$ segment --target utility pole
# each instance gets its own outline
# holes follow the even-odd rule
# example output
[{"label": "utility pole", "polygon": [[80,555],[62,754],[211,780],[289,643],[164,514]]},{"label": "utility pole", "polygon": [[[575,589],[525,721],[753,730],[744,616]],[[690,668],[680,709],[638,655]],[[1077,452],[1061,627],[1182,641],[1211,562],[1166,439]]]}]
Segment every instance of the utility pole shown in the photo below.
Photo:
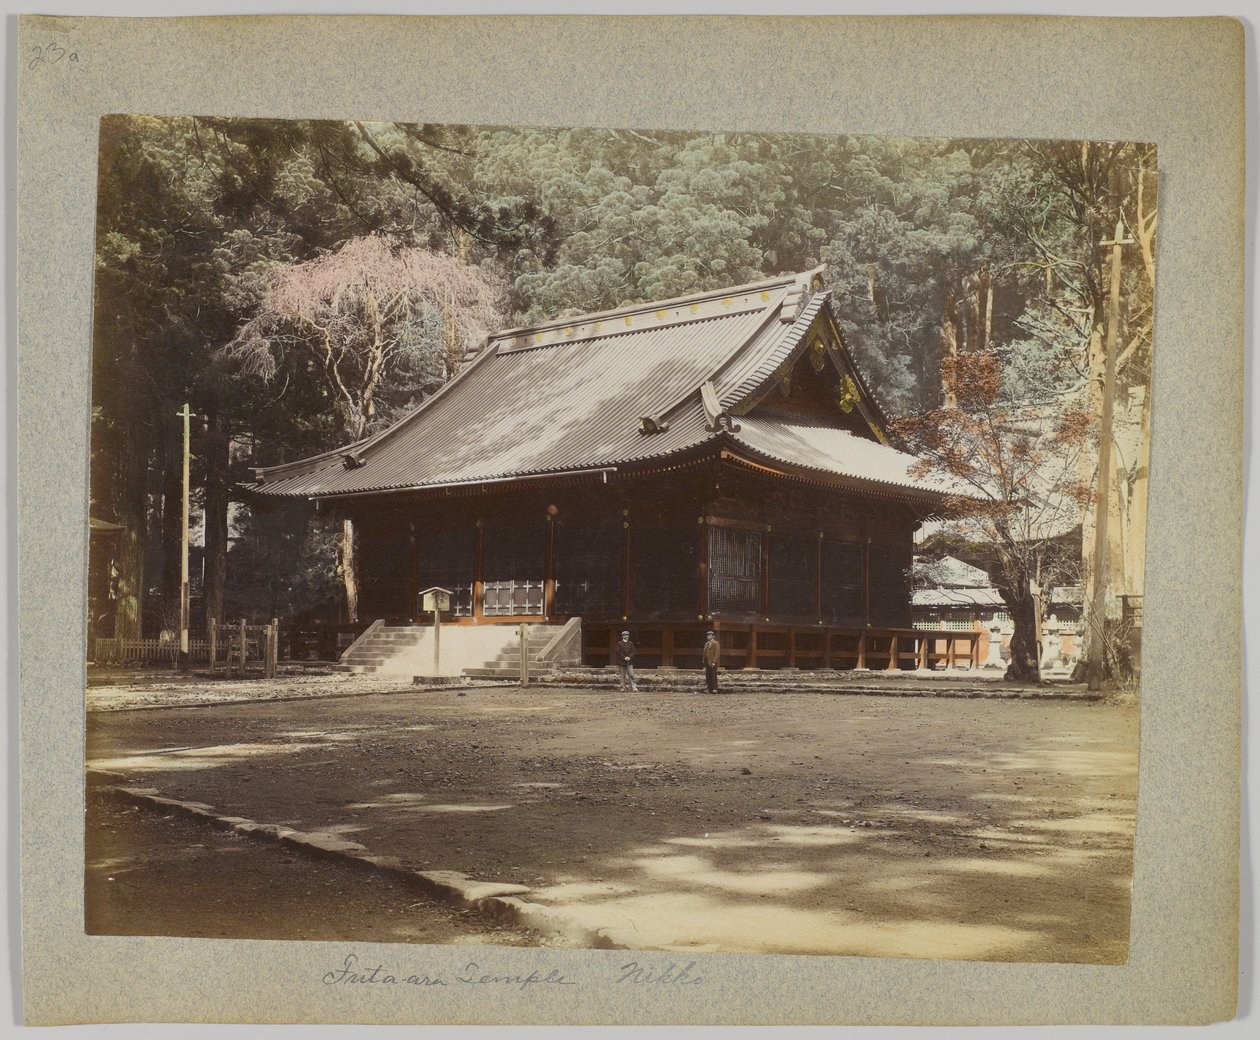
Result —
[{"label": "utility pole", "polygon": [[187,401],[181,411],[175,414],[183,418],[182,501],[181,537],[180,627],[179,644],[179,665],[182,672],[189,668],[189,617],[190,601],[189,578],[189,516],[190,474],[190,427],[191,411]]},{"label": "utility pole", "polygon": [[1106,338],[1104,348],[1104,367],[1099,438],[1093,585],[1089,622],[1090,626],[1087,677],[1089,690],[1099,690],[1103,683],[1105,668],[1105,627],[1110,566],[1108,559],[1112,448],[1116,345],[1118,335],[1122,248],[1134,240],[1122,239],[1123,223],[1118,219],[1113,239],[1100,243],[1101,248],[1111,247],[1110,295]]}]

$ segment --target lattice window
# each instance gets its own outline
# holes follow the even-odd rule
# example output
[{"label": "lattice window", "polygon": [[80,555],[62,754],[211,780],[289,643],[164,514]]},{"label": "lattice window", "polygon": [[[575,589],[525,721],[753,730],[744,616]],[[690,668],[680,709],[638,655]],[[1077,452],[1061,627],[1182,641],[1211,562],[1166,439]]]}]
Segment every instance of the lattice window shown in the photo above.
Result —
[{"label": "lattice window", "polygon": [[942,616],[933,614],[925,618],[921,616],[916,618],[913,623],[914,629],[956,631],[975,631],[974,619],[954,616]]},{"label": "lattice window", "polygon": [[485,616],[505,616],[542,615],[544,611],[544,585],[541,578],[537,580],[509,578],[483,581],[483,612]]},{"label": "lattice window", "polygon": [[711,611],[734,611],[743,612],[758,611],[761,599],[762,549],[762,534],[760,530],[715,526],[709,530],[709,606]]}]

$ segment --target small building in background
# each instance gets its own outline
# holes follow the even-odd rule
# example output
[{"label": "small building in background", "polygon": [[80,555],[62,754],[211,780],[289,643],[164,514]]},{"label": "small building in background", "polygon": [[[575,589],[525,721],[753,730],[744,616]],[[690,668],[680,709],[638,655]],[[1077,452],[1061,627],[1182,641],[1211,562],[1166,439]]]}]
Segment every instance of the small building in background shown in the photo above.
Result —
[{"label": "small building in background", "polygon": [[[1015,626],[1000,593],[986,571],[951,556],[931,560],[916,555],[914,563],[913,618],[915,628],[920,630],[985,631],[989,637],[980,644],[981,668],[1005,668],[1009,658],[1009,645]],[[1080,586],[1055,586],[1043,604],[1041,668],[1045,674],[1070,674],[1079,656],[1083,623],[1083,598]]]}]

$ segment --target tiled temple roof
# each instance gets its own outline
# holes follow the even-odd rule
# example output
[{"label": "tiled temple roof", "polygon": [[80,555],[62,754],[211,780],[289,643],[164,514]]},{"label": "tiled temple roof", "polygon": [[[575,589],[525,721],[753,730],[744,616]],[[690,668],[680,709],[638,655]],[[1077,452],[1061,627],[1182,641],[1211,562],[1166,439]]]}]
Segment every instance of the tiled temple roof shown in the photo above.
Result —
[{"label": "tiled temple roof", "polygon": [[[265,495],[319,498],[358,496],[398,490],[445,488],[560,474],[631,468],[714,444],[809,475],[932,497],[941,493],[937,485],[908,475],[913,458],[883,443],[840,430],[769,415],[742,415],[805,348],[830,301],[828,292],[817,291],[819,270],[775,277],[748,285],[503,331],[488,337],[451,382],[389,429],[346,447],[292,463],[256,470],[254,490]],[[884,420],[838,338],[829,335],[827,349],[864,391],[862,414],[878,437]]]}]

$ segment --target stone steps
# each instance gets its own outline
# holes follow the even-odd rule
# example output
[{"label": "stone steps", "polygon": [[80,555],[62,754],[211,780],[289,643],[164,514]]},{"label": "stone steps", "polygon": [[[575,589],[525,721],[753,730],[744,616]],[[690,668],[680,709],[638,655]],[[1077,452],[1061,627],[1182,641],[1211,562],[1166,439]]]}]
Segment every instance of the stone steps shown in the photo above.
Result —
[{"label": "stone steps", "polygon": [[[419,660],[421,652],[431,654],[431,650],[421,651],[426,643],[430,648],[432,627],[428,625],[383,626],[375,630],[333,667],[335,671],[356,674],[382,673],[401,677],[417,674],[427,674],[428,660]],[[467,674],[490,678],[519,677],[521,649],[515,626],[501,626],[504,643],[499,643],[496,649],[487,651],[488,656],[470,661],[479,667],[467,670]],[[531,675],[539,675],[548,670],[542,659],[543,653],[561,629],[558,625],[534,625],[527,630],[526,649]],[[444,631],[443,645],[444,655],[448,645]]]}]

